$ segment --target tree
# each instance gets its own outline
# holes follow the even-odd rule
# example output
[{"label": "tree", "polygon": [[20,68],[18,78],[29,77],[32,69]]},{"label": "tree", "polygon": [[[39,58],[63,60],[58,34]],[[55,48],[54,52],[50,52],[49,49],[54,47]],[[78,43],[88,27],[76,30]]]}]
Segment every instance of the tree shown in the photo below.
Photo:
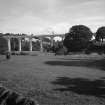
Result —
[{"label": "tree", "polygon": [[68,53],[70,51],[80,51],[84,50],[87,46],[89,41],[90,41],[92,37],[92,33],[90,29],[86,26],[82,25],[74,25],[76,26],[72,26],[69,31],[70,32],[66,34],[65,37],[64,42],[63,42],[65,47],[68,49]]},{"label": "tree", "polygon": [[99,27],[97,30],[95,39],[98,41],[102,41],[103,42],[104,37],[105,39],[105,26],[101,26],[103,27]]},{"label": "tree", "polygon": [[16,38],[11,38],[11,50],[14,51],[18,51],[19,47],[18,43],[18,39]]},{"label": "tree", "polygon": [[0,54],[4,54],[8,49],[7,44],[7,40],[5,38],[1,37],[0,38]]}]

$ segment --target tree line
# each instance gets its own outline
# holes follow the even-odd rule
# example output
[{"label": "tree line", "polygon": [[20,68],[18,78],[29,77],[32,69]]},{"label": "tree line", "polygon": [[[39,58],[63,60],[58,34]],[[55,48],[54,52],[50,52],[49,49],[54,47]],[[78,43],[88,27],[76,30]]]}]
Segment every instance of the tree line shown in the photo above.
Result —
[{"label": "tree line", "polygon": [[[92,33],[91,29],[88,27],[84,25],[75,25],[71,27],[68,33],[65,34],[65,38],[63,42],[64,45],[67,49],[68,54],[70,52],[84,52],[88,54],[89,53],[94,52],[101,53],[105,53],[105,44],[104,40],[105,36],[105,26],[99,27],[95,33]],[[94,39],[92,39],[93,37],[94,35]]]}]

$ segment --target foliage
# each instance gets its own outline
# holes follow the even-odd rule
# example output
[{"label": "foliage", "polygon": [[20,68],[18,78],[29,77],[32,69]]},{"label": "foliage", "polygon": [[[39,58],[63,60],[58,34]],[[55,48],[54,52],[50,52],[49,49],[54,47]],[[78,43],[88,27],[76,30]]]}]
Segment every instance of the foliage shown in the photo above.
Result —
[{"label": "foliage", "polygon": [[33,51],[39,51],[40,49],[40,42],[38,41],[34,42],[32,42],[33,47]]},{"label": "foliage", "polygon": [[96,37],[95,37],[97,41],[102,41],[103,42],[104,37],[105,39],[105,26],[101,27],[100,26],[97,30],[96,35]]},{"label": "foliage", "polygon": [[61,49],[63,48],[63,44],[62,41],[59,41],[55,42],[51,49],[53,49],[51,50],[55,53]]},{"label": "foliage", "polygon": [[72,26],[69,32],[69,34],[68,32],[65,36],[64,42],[63,42],[65,47],[67,47],[69,53],[70,50],[71,51],[81,51],[85,49],[87,47],[88,41],[90,41],[92,37],[92,33],[90,29],[86,26],[82,25],[74,25],[76,26]]},{"label": "foliage", "polygon": [[86,50],[85,51],[86,54],[89,54],[94,52],[100,54],[101,54],[105,53],[105,43],[98,42],[93,40],[94,41],[90,41],[88,44],[88,46]]},{"label": "foliage", "polygon": [[24,43],[22,43],[22,50],[25,51],[29,51],[29,42],[28,41],[24,41]]},{"label": "foliage", "polygon": [[19,47],[18,43],[18,39],[16,38],[11,38],[11,50],[14,51],[18,51]]},{"label": "foliage", "polygon": [[46,37],[42,39],[44,40],[42,41],[46,42],[50,42],[50,39]]},{"label": "foliage", "polygon": [[0,38],[0,54],[4,54],[8,49],[7,46],[7,42],[5,38],[1,37]]}]

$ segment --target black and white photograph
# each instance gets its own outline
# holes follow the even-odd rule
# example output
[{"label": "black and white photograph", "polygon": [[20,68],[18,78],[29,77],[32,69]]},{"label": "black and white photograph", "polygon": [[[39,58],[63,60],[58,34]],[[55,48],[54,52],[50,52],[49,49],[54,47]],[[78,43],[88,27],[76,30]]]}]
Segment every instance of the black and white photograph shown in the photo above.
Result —
[{"label": "black and white photograph", "polygon": [[0,105],[105,105],[105,0],[0,0]]}]

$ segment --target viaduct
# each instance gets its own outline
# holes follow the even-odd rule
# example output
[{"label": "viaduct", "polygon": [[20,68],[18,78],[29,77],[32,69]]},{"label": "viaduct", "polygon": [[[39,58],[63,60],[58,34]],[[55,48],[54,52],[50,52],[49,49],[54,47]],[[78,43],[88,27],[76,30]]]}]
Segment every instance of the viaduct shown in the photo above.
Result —
[{"label": "viaduct", "polygon": [[30,48],[29,46],[29,51],[32,52],[32,39],[34,38],[35,39],[39,39],[40,45],[40,51],[43,52],[43,38],[49,37],[51,42],[51,46],[53,46],[54,42],[53,44],[54,40],[54,38],[57,37],[61,37],[62,39],[63,40],[65,36],[65,34],[60,34],[46,35],[33,35],[33,34],[29,36],[30,35],[24,35],[26,34],[20,35],[22,34],[12,35],[6,34],[1,36],[3,37],[7,40],[8,44],[8,52],[11,52],[11,38],[17,38],[19,43],[19,52],[23,51],[22,50],[22,46],[21,42],[22,38],[28,38],[29,40],[29,44]]}]

